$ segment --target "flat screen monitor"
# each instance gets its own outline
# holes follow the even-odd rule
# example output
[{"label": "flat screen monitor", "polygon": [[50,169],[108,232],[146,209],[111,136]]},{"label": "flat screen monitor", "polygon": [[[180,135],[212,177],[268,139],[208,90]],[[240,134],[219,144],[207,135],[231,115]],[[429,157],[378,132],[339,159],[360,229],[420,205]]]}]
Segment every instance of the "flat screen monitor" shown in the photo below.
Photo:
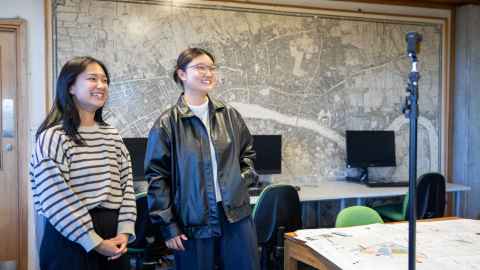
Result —
[{"label": "flat screen monitor", "polygon": [[256,159],[254,165],[255,170],[260,174],[281,174],[282,146],[282,142],[281,135],[253,135],[254,143],[254,148],[256,152]]},{"label": "flat screen monitor", "polygon": [[395,138],[394,131],[383,131],[361,130],[346,130],[346,161],[347,167],[361,168],[376,167],[391,167],[396,166],[395,149]]},{"label": "flat screen monitor", "polygon": [[129,151],[132,164],[132,168],[133,178],[134,181],[145,181],[144,176],[144,162],[147,142],[147,138],[123,138],[124,143]]}]

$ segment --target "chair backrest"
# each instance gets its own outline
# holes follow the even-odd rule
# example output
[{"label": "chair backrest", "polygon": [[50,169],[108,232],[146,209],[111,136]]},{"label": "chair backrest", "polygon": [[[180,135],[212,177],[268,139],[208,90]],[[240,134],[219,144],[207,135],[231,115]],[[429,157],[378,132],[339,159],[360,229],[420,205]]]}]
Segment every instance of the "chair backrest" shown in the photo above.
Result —
[{"label": "chair backrest", "polygon": [[[417,193],[417,198],[416,202],[417,206],[417,219],[422,219],[440,217],[444,216],[444,213],[446,201],[446,182],[444,176],[439,173],[431,172],[433,173],[425,173],[418,178],[416,191]],[[403,202],[403,207],[402,211],[407,221],[409,217],[409,197],[407,193]]]},{"label": "chair backrest", "polygon": [[144,248],[147,244],[146,240],[147,228],[150,224],[148,209],[147,200],[147,192],[135,193],[136,200],[137,218],[135,224],[135,232],[136,238],[134,242],[129,244],[128,246],[134,248]]},{"label": "chair backrest", "polygon": [[302,228],[300,203],[298,194],[294,187],[289,185],[277,184],[279,185],[269,185],[262,191],[253,211],[253,219],[256,227],[258,244],[276,243],[277,239],[277,230],[280,226],[285,228],[285,232],[294,231]]},{"label": "chair backrest", "polygon": [[379,223],[384,224],[383,220],[380,216],[374,209],[364,206],[352,206],[344,209],[337,215],[335,227],[347,227]]},{"label": "chair backrest", "polygon": [[445,192],[446,186],[445,179],[442,174],[436,173],[426,173],[420,177],[417,188],[417,216],[419,219],[440,217],[444,216],[444,213],[446,201],[446,196]]}]

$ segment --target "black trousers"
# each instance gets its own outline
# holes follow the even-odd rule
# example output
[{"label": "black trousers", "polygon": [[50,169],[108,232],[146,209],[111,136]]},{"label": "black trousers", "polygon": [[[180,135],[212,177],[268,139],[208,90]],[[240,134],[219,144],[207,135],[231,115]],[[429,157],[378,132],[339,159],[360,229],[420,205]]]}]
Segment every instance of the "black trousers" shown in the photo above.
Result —
[{"label": "black trousers", "polygon": [[260,270],[259,263],[257,244],[256,230],[251,217],[247,217],[235,223],[229,223],[226,217],[222,207],[219,207],[219,218],[222,234],[220,237],[214,237],[203,239],[189,239],[186,241],[182,241],[186,250],[176,252],[175,256],[176,270]]},{"label": "black trousers", "polygon": [[[70,241],[62,235],[47,221],[45,227],[44,234],[40,248],[40,266],[41,270],[130,270],[128,256],[124,255],[117,259],[113,260],[107,260],[107,258],[93,250],[87,253],[83,247],[77,243]],[[118,211],[101,208],[97,208],[89,211],[92,218],[95,231],[99,236],[105,239],[114,238],[117,234],[117,229]]]}]

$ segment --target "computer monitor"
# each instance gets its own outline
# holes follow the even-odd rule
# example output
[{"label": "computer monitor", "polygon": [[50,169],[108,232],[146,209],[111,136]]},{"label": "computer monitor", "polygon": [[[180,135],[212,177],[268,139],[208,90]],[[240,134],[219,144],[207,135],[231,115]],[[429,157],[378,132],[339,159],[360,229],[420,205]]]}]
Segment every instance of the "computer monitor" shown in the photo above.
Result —
[{"label": "computer monitor", "polygon": [[124,143],[129,151],[132,164],[133,181],[145,181],[144,172],[144,162],[147,142],[147,138],[143,138],[137,137],[139,138],[123,138]]},{"label": "computer monitor", "polygon": [[254,143],[254,148],[256,152],[256,159],[254,165],[255,170],[260,174],[281,174],[282,146],[282,142],[281,135],[253,135]]},{"label": "computer monitor", "polygon": [[395,135],[393,131],[356,130],[346,130],[346,164],[348,168],[360,168],[365,171],[366,175],[362,175],[361,180],[367,180],[368,176],[368,167],[391,167],[396,166],[395,149]]}]

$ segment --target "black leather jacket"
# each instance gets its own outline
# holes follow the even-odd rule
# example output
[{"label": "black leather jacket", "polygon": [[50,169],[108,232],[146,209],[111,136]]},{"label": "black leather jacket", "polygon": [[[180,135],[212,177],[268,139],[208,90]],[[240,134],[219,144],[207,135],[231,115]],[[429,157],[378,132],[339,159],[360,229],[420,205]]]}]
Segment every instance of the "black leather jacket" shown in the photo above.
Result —
[{"label": "black leather jacket", "polygon": [[[152,223],[160,225],[163,236],[167,240],[183,233],[190,237],[199,238],[211,237],[210,226],[218,221],[211,219],[211,205],[208,197],[215,196],[208,192],[207,186],[213,182],[210,148],[207,131],[199,118],[195,116],[185,102],[182,93],[176,105],[164,112],[155,122],[149,134],[145,162],[145,176],[149,183],[148,194],[148,204]],[[255,153],[253,149],[253,139],[240,114],[233,108],[209,96],[210,135],[215,149],[217,164],[217,177],[220,188],[224,210],[229,222],[235,222],[247,217],[251,213],[247,188],[251,184],[256,182],[258,177],[253,168]]]}]

